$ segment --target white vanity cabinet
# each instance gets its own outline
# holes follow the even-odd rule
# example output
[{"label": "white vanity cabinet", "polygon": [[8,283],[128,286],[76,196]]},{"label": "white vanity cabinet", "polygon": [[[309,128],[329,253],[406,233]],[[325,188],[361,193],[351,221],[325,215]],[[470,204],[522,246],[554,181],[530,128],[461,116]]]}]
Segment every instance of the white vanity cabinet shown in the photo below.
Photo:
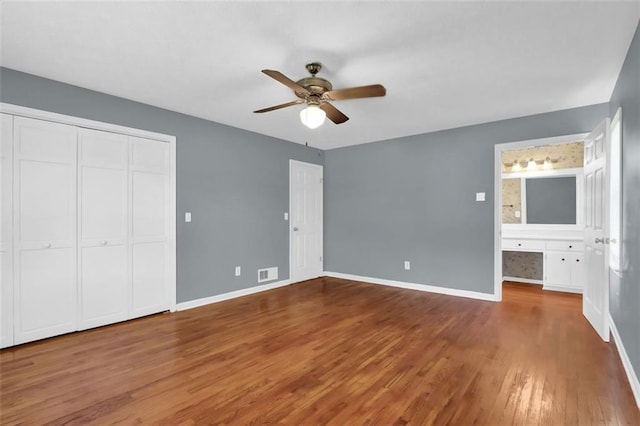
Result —
[{"label": "white vanity cabinet", "polygon": [[502,238],[502,251],[543,253],[543,289],[576,293],[582,293],[585,279],[584,254],[584,243],[581,232],[574,232],[570,235],[562,236],[536,233],[516,235],[508,234]]},{"label": "white vanity cabinet", "polygon": [[585,276],[584,269],[584,243],[579,241],[547,241],[544,262],[544,289],[575,292],[582,292]]}]

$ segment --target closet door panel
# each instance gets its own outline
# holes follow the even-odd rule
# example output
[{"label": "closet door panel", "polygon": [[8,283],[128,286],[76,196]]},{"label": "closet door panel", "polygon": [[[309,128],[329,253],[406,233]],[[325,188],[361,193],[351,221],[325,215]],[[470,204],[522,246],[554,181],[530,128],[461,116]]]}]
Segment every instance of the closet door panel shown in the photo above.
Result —
[{"label": "closet door panel", "polygon": [[169,308],[167,263],[169,246],[168,239],[168,212],[169,188],[168,171],[169,147],[167,143],[134,137],[130,137],[130,181],[132,268],[132,316],[136,317],[163,311]]},{"label": "closet door panel", "polygon": [[0,149],[0,178],[1,196],[0,201],[1,205],[0,262],[1,279],[0,284],[0,348],[13,345],[14,340],[13,333],[13,259],[13,237],[12,208],[13,178],[12,174],[13,166],[13,116],[6,114],[0,114],[1,122]]},{"label": "closet door panel", "polygon": [[75,236],[75,178],[75,167],[70,164],[34,161],[22,159],[18,166],[18,179],[20,187],[18,213],[20,217],[20,226],[18,230],[20,242],[24,244],[56,241],[71,244]]},{"label": "closet door panel", "polygon": [[76,156],[77,131],[76,127],[72,126],[45,121],[20,117],[15,117],[15,134],[16,152],[25,158],[49,162],[68,163],[72,158],[75,162]]},{"label": "closet door panel", "polygon": [[128,319],[129,296],[127,230],[127,136],[95,130],[82,129],[80,134],[79,195],[80,240],[79,273],[80,329],[95,327]]},{"label": "closet door panel", "polygon": [[127,309],[128,292],[127,279],[127,251],[125,245],[82,247],[80,253],[81,270],[80,274],[81,288],[81,312],[80,329],[86,329],[125,320],[128,318]]},{"label": "closet door panel", "polygon": [[76,207],[77,128],[71,126],[14,116],[14,197],[13,201],[14,217],[14,270],[15,278],[14,297],[15,343],[22,343],[71,331],[77,330]]},{"label": "closet door panel", "polygon": [[76,329],[76,305],[75,250],[71,248],[51,248],[43,250],[23,250],[20,254],[19,262],[20,284],[20,290],[21,294],[19,308],[20,315],[19,319],[20,331],[16,344],[73,331]]},{"label": "closet door panel", "polygon": [[127,179],[126,170],[111,169],[82,166],[80,187],[81,197],[81,240],[85,242],[89,240],[103,240],[108,239],[112,242],[117,239],[122,244],[126,236],[126,185]]},{"label": "closet door panel", "polygon": [[133,256],[133,316],[137,317],[163,311],[167,309],[166,296],[165,292],[166,284],[166,242],[151,242],[149,243],[142,243],[134,245]]},{"label": "closet door panel", "polygon": [[132,173],[133,207],[133,234],[136,239],[150,238],[166,238],[166,197],[167,179],[165,175],[152,173],[138,172],[137,171]]}]

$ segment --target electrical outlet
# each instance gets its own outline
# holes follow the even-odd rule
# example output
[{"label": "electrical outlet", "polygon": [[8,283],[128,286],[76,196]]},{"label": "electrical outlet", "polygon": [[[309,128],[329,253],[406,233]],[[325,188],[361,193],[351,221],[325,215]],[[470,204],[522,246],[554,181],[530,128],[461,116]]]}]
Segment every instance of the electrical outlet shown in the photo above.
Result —
[{"label": "electrical outlet", "polygon": [[411,264],[410,266],[410,261],[404,261],[404,269],[406,270],[410,270]]},{"label": "electrical outlet", "polygon": [[235,276],[241,276],[241,266],[236,266],[235,269]]}]

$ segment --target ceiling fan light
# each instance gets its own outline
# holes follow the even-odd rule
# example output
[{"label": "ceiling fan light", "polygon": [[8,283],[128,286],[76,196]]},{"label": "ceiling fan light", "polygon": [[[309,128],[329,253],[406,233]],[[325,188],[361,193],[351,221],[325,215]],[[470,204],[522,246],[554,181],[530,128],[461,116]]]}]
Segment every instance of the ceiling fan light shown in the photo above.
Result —
[{"label": "ceiling fan light", "polygon": [[303,109],[300,113],[300,118],[302,123],[307,127],[311,129],[315,129],[324,123],[326,116],[325,111],[321,109],[316,105],[310,105]]}]

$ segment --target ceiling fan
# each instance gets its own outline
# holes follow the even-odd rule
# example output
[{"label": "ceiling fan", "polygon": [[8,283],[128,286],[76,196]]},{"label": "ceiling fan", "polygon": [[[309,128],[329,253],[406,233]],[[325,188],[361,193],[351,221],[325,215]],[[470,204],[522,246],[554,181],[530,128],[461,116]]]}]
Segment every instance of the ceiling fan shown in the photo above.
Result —
[{"label": "ceiling fan", "polygon": [[293,90],[295,94],[299,99],[286,103],[254,111],[254,113],[262,113],[300,104],[308,105],[300,114],[301,120],[306,126],[313,129],[321,125],[327,117],[337,125],[346,122],[349,118],[332,105],[329,101],[385,96],[386,90],[384,86],[378,84],[334,90],[332,85],[328,80],[315,76],[321,69],[321,63],[314,62],[305,65],[312,77],[303,78],[295,82],[278,71],[265,69],[262,72]]}]

